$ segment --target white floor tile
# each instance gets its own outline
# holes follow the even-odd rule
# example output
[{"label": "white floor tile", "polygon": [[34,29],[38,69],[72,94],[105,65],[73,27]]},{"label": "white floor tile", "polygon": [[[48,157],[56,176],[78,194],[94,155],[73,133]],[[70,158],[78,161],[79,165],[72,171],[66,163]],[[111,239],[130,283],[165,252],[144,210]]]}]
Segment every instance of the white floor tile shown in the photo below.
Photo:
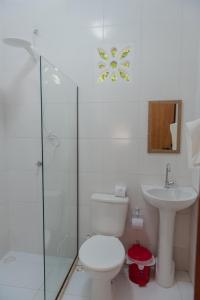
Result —
[{"label": "white floor tile", "polygon": [[87,297],[83,297],[71,295],[65,295],[62,300],[89,300],[89,298]]},{"label": "white floor tile", "polygon": [[35,292],[35,291],[27,289],[12,287],[8,286],[10,287],[0,285],[0,299],[3,300],[33,300],[33,299]]},{"label": "white floor tile", "polygon": [[17,287],[28,288],[36,290],[39,289],[43,281],[43,264],[30,262],[26,261],[21,261],[15,260],[17,261],[7,262],[9,263],[0,262],[0,284],[4,285]]},{"label": "white floor tile", "polygon": [[180,294],[178,289],[176,285],[171,288],[168,288],[168,289],[160,287],[156,282],[150,282],[146,288],[141,288],[137,286],[134,285],[134,295],[135,299],[140,300],[142,300],[148,298],[148,300],[161,300],[159,299],[166,300],[172,299],[175,300],[181,300]]},{"label": "white floor tile", "polygon": [[[37,291],[39,292],[35,292],[37,293],[35,294],[33,299],[31,300],[44,300],[44,292],[42,291]],[[55,300],[55,295],[54,293],[50,293],[48,291],[46,295],[48,300]]]},{"label": "white floor tile", "polygon": [[[0,300],[44,300],[43,291],[44,270],[43,257],[42,255],[31,254],[24,252],[19,252],[9,251],[0,261]],[[47,282],[46,280],[48,300],[54,300],[59,289],[71,265],[72,261],[73,260],[62,257],[48,256],[46,260],[46,274]]]},{"label": "white floor tile", "polygon": [[[151,280],[146,287],[141,287],[129,281],[127,271],[123,269],[118,276],[113,280],[112,286],[113,292],[113,296],[114,300],[146,300],[144,299],[153,300],[193,300],[193,286],[189,281],[189,277],[187,273],[183,272],[179,272],[176,277],[177,282],[175,282],[174,286],[170,288],[163,288],[158,285],[154,280]],[[91,286],[91,283],[87,272],[79,272],[75,271],[73,275],[64,296],[63,300],[88,300]]]},{"label": "white floor tile", "polygon": [[68,273],[70,267],[71,266],[65,263],[66,264],[60,264],[56,265],[52,268],[51,268],[49,273],[46,276],[46,288],[48,292],[57,292],[62,284],[65,278],[67,273]]},{"label": "white floor tile", "polygon": [[115,300],[120,300],[124,299],[128,300],[132,300],[132,299],[136,300],[134,294],[133,284],[128,280],[127,281],[127,276],[125,272],[121,272],[114,280],[112,285],[113,291],[113,296]]},{"label": "white floor tile", "polygon": [[193,300],[194,298],[194,289],[191,283],[187,282],[178,282],[177,284],[179,291],[179,292],[181,296],[181,300]]},{"label": "white floor tile", "polygon": [[3,259],[2,257],[2,261],[6,258],[10,256],[12,256],[16,257],[16,260],[21,261],[28,262],[26,261],[31,262],[29,261],[38,263],[43,264],[43,256],[38,254],[33,254],[25,252],[23,252],[11,251],[7,253],[4,257]]},{"label": "white floor tile", "polygon": [[91,286],[91,283],[87,272],[81,271],[75,271],[71,279],[66,291],[66,295],[73,295],[83,297],[89,297],[90,290]]}]

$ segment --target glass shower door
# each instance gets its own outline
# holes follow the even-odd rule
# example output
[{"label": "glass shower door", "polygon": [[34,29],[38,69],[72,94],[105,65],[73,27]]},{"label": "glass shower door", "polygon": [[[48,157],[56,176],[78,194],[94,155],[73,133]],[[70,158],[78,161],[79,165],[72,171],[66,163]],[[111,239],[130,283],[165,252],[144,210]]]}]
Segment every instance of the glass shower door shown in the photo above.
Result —
[{"label": "glass shower door", "polygon": [[46,300],[54,300],[58,294],[64,281],[68,274],[77,255],[77,157],[77,88],[76,84],[43,58],[41,58],[41,83],[42,105],[42,133],[43,155],[43,186],[44,208],[44,243],[45,265],[45,288]]}]

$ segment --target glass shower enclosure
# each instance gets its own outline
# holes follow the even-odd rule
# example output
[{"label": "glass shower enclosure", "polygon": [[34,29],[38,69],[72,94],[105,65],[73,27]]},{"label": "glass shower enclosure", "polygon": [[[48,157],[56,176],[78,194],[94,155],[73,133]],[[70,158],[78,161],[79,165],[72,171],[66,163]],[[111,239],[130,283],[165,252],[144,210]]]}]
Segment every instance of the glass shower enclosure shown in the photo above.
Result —
[{"label": "glass shower enclosure", "polygon": [[11,83],[5,91],[6,98],[0,97],[0,232],[0,300],[53,300],[58,299],[63,285],[77,257],[78,245],[78,180],[77,172],[78,166],[77,115],[78,89],[75,83],[45,59],[41,56],[37,62],[31,58],[16,68],[17,80],[12,78],[12,71],[8,74]]},{"label": "glass shower enclosure", "polygon": [[77,226],[78,214],[78,208],[77,204],[78,194],[77,177],[78,163],[77,155],[78,153],[77,130],[77,110],[78,88],[74,82],[41,56],[40,63],[41,93],[41,126],[42,148],[42,179],[43,201],[44,247],[44,294],[45,300],[55,300],[77,256],[78,244],[78,230]]}]

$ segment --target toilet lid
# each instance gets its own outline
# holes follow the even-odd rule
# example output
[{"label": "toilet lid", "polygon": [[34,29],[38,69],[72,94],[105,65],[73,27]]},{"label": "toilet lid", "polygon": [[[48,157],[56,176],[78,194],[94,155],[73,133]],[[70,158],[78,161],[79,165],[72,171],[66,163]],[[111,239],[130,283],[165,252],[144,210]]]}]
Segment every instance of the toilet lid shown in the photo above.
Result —
[{"label": "toilet lid", "polygon": [[119,266],[124,263],[125,255],[125,251],[123,246],[119,239],[109,236],[97,235],[90,238],[83,243],[79,251],[79,258],[81,263],[88,268],[98,271],[107,271]]}]

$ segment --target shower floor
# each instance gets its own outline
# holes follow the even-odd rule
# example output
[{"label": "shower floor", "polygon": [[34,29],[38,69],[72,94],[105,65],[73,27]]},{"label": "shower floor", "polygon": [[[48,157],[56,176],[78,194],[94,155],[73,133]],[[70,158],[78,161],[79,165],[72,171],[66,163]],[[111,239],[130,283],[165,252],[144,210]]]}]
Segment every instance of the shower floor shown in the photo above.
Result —
[{"label": "shower floor", "polygon": [[[9,251],[0,261],[0,300],[43,300],[43,284],[44,280],[43,263],[43,256],[23,252],[19,252]],[[68,270],[72,263],[72,260],[63,257],[59,257],[49,256],[47,258],[46,271],[47,293],[49,295],[48,299],[54,299],[57,291],[66,274],[66,270]]]}]

